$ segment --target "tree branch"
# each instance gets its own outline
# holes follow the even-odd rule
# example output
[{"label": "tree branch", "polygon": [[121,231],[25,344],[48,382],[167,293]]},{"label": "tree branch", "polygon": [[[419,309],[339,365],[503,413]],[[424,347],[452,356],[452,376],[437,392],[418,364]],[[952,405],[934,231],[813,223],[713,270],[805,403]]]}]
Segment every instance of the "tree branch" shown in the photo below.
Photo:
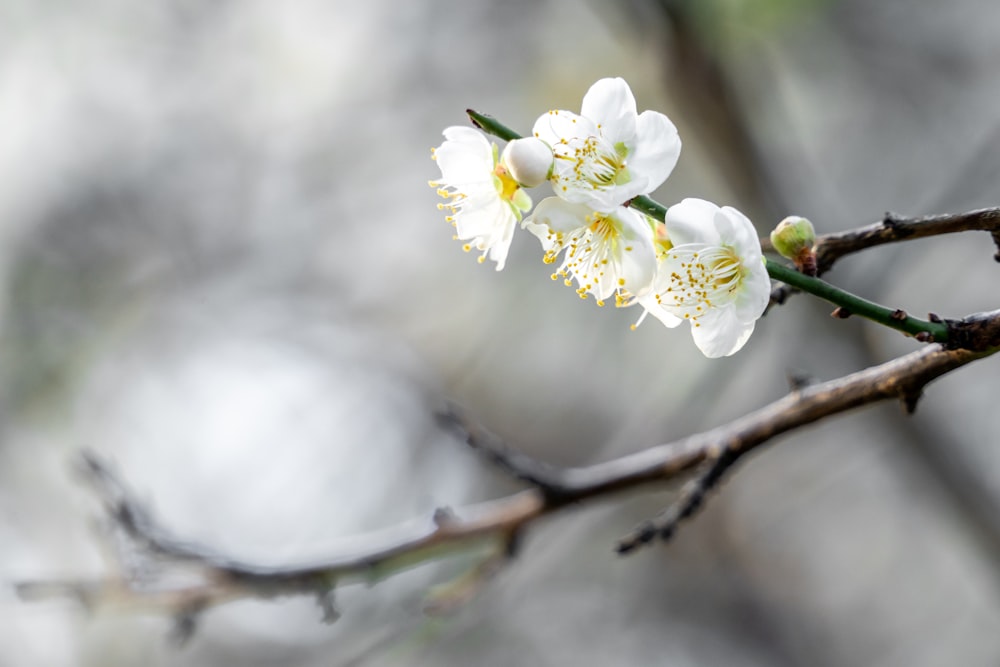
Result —
[{"label": "tree branch", "polygon": [[539,464],[508,449],[497,437],[482,437],[482,431],[471,427],[451,408],[445,413],[445,422],[519,478],[531,481],[533,487],[503,498],[451,511],[446,509],[368,537],[369,546],[357,553],[337,555],[321,562],[297,566],[263,566],[225,557],[199,545],[179,540],[161,527],[108,466],[91,455],[86,458],[86,469],[116,525],[148,557],[163,565],[197,568],[202,580],[181,586],[170,585],[163,568],[132,568],[132,576],[92,581],[85,580],[22,582],[16,588],[25,600],[57,595],[74,597],[87,605],[119,604],[171,612],[179,619],[178,628],[189,633],[197,613],[211,606],[246,597],[266,598],[300,594],[315,595],[326,616],[335,616],[331,595],[338,584],[359,579],[371,582],[444,555],[487,545],[491,549],[484,560],[431,605],[447,609],[452,601],[461,600],[516,553],[521,535],[535,519],[574,504],[672,479],[707,462],[717,463],[673,519],[655,524],[661,534],[694,511],[707,491],[734,460],[778,435],[850,409],[889,399],[898,399],[911,410],[924,387],[935,378],[996,351],[1000,344],[1000,315],[999,311],[969,318],[971,334],[981,350],[948,350],[936,344],[889,362],[838,379],[801,388],[760,409],[715,429],[595,465],[564,469]]},{"label": "tree branch", "polygon": [[[908,218],[888,211],[881,222],[843,232],[822,235],[817,238],[814,248],[817,262],[817,275],[822,275],[831,269],[838,260],[845,256],[881,245],[968,231],[989,232],[997,250],[993,258],[1000,263],[1000,208],[985,208],[962,213],[925,216]],[[787,285],[782,285],[772,290],[771,303],[781,305],[792,294],[799,290]],[[762,244],[769,248],[769,240],[762,240]]]},{"label": "tree branch", "polygon": [[981,231],[990,232],[1000,251],[1000,242],[997,238],[1000,233],[1000,208],[987,208],[962,213],[926,216],[911,218],[888,212],[881,222],[845,232],[823,235],[817,238],[815,247],[819,273],[825,273],[843,256],[881,245],[967,231]]}]

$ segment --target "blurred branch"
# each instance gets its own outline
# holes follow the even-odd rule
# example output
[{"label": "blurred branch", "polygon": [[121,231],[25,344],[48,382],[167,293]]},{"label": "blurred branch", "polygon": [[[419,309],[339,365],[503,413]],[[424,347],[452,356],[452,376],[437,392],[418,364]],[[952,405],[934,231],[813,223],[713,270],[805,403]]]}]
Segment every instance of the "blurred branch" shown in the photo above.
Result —
[{"label": "blurred branch", "polygon": [[[354,580],[375,581],[402,570],[487,543],[491,548],[481,562],[430,601],[432,610],[446,610],[462,602],[516,554],[523,531],[537,519],[571,505],[677,477],[706,463],[709,469],[682,498],[677,510],[652,523],[653,535],[636,539],[624,552],[657,536],[667,537],[699,506],[706,492],[737,459],[776,436],[838,413],[887,399],[898,399],[911,412],[924,388],[931,380],[1000,349],[1000,310],[967,318],[969,334],[984,346],[980,351],[951,350],[935,345],[845,377],[797,389],[769,405],[718,428],[612,460],[584,467],[562,468],[541,464],[506,447],[500,439],[471,423],[452,407],[441,415],[442,420],[513,475],[530,483],[531,488],[506,497],[456,510],[439,510],[430,516],[369,536],[370,547],[357,553],[337,555],[319,563],[297,566],[263,566],[225,557],[196,544],[180,540],[161,527],[107,464],[88,454],[84,466],[116,527],[130,540],[142,567],[122,567],[131,574],[99,580],[42,581],[18,583],[17,590],[24,599],[69,595],[88,606],[116,604],[170,612],[176,617],[179,637],[192,633],[196,616],[206,608],[237,599],[307,594],[315,596],[328,619],[337,617],[332,595],[337,585]],[[198,571],[197,582],[170,584],[184,567]]]}]

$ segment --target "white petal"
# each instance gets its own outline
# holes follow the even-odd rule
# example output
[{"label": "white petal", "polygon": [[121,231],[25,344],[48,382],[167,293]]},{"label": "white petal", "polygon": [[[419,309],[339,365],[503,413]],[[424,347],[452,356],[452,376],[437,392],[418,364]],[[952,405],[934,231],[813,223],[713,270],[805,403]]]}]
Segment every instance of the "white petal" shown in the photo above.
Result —
[{"label": "white petal", "polygon": [[724,233],[717,223],[723,243],[735,248],[738,254],[746,260],[750,260],[752,256],[761,257],[762,253],[759,238],[756,230],[752,223],[743,213],[732,207],[726,206],[721,209],[722,214],[728,219],[728,232]]},{"label": "white petal", "polygon": [[679,203],[669,207],[665,217],[665,222],[669,238],[675,246],[696,243],[711,245],[720,245],[720,238],[714,222],[715,216],[719,209],[716,205],[704,200],[695,198],[686,198]]},{"label": "white petal", "polygon": [[666,115],[654,111],[644,111],[638,118],[636,136],[634,140],[635,150],[628,156],[628,168],[634,179],[641,175],[647,182],[646,194],[659,187],[666,179],[675,167],[681,151],[681,142],[676,128]]},{"label": "white petal", "polygon": [[620,277],[624,279],[624,285],[615,285],[616,288],[620,286],[637,296],[642,296],[651,291],[657,265],[656,256],[651,229],[641,214],[626,208],[621,208],[612,216],[619,222],[625,243],[622,244]]},{"label": "white petal", "polygon": [[554,151],[559,152],[559,146],[566,140],[579,137],[595,136],[599,133],[595,124],[590,120],[569,111],[561,110],[553,110],[541,115],[536,121],[533,128],[533,135],[553,147]]},{"label": "white petal", "polygon": [[494,196],[483,201],[482,205],[470,207],[455,215],[456,236],[460,239],[469,241],[472,248],[482,251],[486,251],[490,259],[496,261],[498,271],[503,269],[515,229],[517,221],[509,205]]},{"label": "white petal", "polygon": [[557,190],[560,196],[568,201],[584,205],[596,211],[607,213],[612,212],[633,198],[648,191],[646,178],[639,178],[623,185],[609,186],[599,189],[595,189],[588,187],[570,187],[564,190]]},{"label": "white petal", "polygon": [[435,160],[442,173],[441,183],[457,186],[470,182],[489,180],[493,169],[493,156],[492,145],[482,134],[475,130],[457,126],[448,128],[443,132],[447,140],[434,151]]},{"label": "white petal", "polygon": [[629,143],[633,141],[636,131],[637,112],[635,99],[627,83],[621,78],[605,78],[596,82],[584,96],[581,108],[581,115],[593,121],[600,128],[602,135],[613,143]]},{"label": "white petal", "polygon": [[711,310],[699,319],[698,326],[692,325],[692,335],[695,343],[706,357],[715,358],[732,355],[744,346],[752,334],[755,327],[755,321],[741,322],[737,319],[735,311],[729,308]]},{"label": "white petal", "polygon": [[541,238],[550,230],[554,232],[569,233],[589,225],[588,215],[592,212],[589,208],[585,206],[565,201],[557,197],[548,197],[539,202],[530,216],[523,221],[522,226]]},{"label": "white petal", "polygon": [[684,320],[676,316],[662,307],[657,301],[655,293],[649,293],[646,295],[638,298],[637,301],[645,310],[649,314],[655,317],[668,328],[674,328],[681,324]]},{"label": "white petal", "polygon": [[743,321],[755,321],[762,316],[770,300],[771,281],[761,257],[744,263],[748,271],[743,280],[742,288],[734,304],[737,318]]},{"label": "white petal", "polygon": [[490,259],[496,262],[496,270],[499,271],[504,268],[506,259],[508,255],[514,232],[516,228],[516,220],[513,215],[510,215],[508,223],[502,227],[502,232],[496,240],[490,246],[488,255]]}]

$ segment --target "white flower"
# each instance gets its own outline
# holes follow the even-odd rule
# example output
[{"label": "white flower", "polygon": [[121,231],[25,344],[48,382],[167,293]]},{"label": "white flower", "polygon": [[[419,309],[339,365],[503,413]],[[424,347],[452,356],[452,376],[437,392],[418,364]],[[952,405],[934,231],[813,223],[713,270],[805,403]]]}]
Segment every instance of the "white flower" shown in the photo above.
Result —
[{"label": "white flower", "polygon": [[487,257],[496,262],[496,270],[503,269],[517,222],[531,206],[531,199],[510,174],[508,168],[499,160],[497,147],[476,130],[454,125],[444,130],[445,141],[431,153],[442,172],[441,180],[429,182],[448,203],[439,204],[439,209],[446,209],[451,213],[446,219],[456,227],[455,238],[468,241],[463,247],[467,252],[473,248],[483,252],[478,261],[483,262]]},{"label": "white flower", "polygon": [[596,212],[585,206],[564,201],[556,197],[549,197],[540,202],[530,217],[524,220],[523,226],[542,241],[545,263],[555,263],[560,253],[565,252],[562,263],[552,275],[553,280],[562,277],[568,286],[575,280],[578,286],[577,293],[583,298],[592,293],[600,306],[611,296],[615,296],[615,305],[626,305],[635,296],[644,294],[651,288],[656,266],[656,259],[651,226],[645,216],[629,208],[619,207],[610,212]]},{"label": "white flower", "polygon": [[637,301],[669,327],[675,326],[684,320],[690,320],[694,342],[707,357],[730,356],[747,342],[769,301],[770,283],[756,232],[751,222],[739,211],[730,207],[721,208],[707,201],[690,198],[670,207],[666,215],[666,227],[672,247],[661,255],[652,292]]},{"label": "white flower", "polygon": [[596,210],[609,212],[638,195],[649,193],[662,184],[673,169],[679,157],[681,144],[676,128],[665,115],[654,111],[636,112],[636,102],[628,85],[622,78],[604,78],[595,83],[584,96],[580,115],[561,110],[552,110],[538,118],[533,129],[533,135],[551,146],[556,156],[552,178],[554,191],[560,197],[570,202],[585,204]]}]

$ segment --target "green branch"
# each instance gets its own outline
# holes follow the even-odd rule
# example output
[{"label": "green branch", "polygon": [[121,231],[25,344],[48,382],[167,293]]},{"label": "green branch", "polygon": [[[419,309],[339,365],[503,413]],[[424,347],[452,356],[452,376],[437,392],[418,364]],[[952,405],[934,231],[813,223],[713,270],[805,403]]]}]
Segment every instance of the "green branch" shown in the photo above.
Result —
[{"label": "green branch", "polygon": [[523,137],[511,129],[500,123],[490,116],[479,113],[471,109],[467,109],[466,112],[475,126],[481,129],[488,134],[495,136],[506,141],[511,141]]},{"label": "green branch", "polygon": [[667,207],[645,196],[640,195],[632,199],[629,205],[632,208],[641,212],[648,216],[660,221],[664,221],[667,211]]},{"label": "green branch", "polygon": [[768,272],[771,277],[841,307],[850,314],[860,316],[896,330],[915,336],[922,333],[930,335],[935,342],[946,342],[948,338],[948,326],[943,322],[931,322],[908,316],[901,310],[893,310],[840,289],[818,278],[807,276],[794,269],[770,260],[765,260]]},{"label": "green branch", "polygon": [[[932,322],[911,317],[901,310],[890,309],[840,289],[818,278],[810,277],[782,264],[765,259],[769,275],[775,279],[841,307],[848,314],[859,316],[913,336],[925,334],[928,339],[938,342],[947,342],[949,327],[943,322]],[[519,134],[491,117],[469,109],[467,113],[474,124],[485,132],[506,141],[522,138]],[[629,205],[634,209],[657,220],[664,221],[668,208],[644,195],[632,199]]]}]

